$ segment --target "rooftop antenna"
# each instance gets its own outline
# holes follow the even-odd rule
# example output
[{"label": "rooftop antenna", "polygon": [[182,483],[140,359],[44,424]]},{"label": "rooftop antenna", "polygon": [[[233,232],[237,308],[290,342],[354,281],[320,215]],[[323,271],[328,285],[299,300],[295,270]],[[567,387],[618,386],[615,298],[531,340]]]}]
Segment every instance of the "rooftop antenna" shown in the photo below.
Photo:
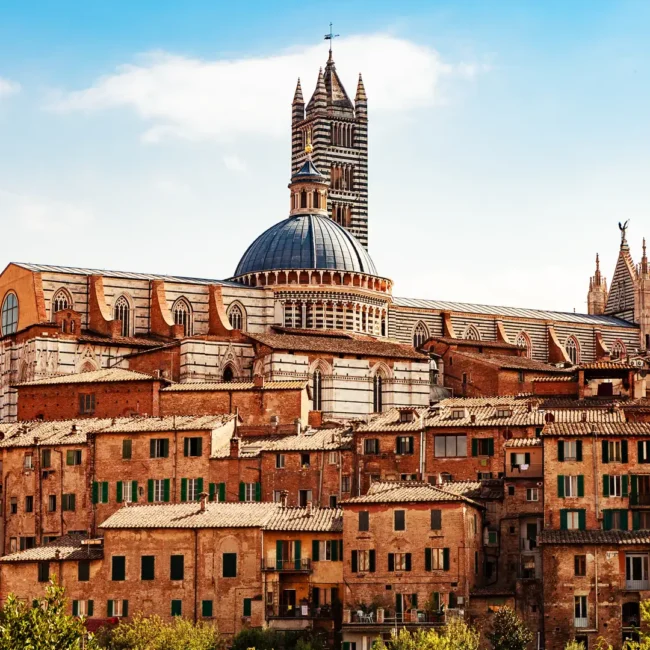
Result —
[{"label": "rooftop antenna", "polygon": [[333,60],[332,59],[332,43],[334,39],[335,38],[341,36],[338,34],[334,34],[333,31],[333,24],[331,21],[329,24],[330,29],[329,33],[324,36],[324,40],[329,40],[329,61]]}]

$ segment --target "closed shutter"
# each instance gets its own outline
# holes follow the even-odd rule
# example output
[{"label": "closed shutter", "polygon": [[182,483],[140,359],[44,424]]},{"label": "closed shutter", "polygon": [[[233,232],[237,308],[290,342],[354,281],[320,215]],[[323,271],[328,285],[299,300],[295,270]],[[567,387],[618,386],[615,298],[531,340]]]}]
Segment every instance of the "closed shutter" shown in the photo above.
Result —
[{"label": "closed shutter", "polygon": [[358,554],[357,550],[352,550],[351,553],[351,572],[354,573],[358,573]]},{"label": "closed shutter", "polygon": [[225,502],[226,500],[226,484],[222,482],[218,484],[218,489],[219,501],[221,502]]},{"label": "closed shutter", "polygon": [[578,511],[579,530],[585,530],[586,528],[586,512],[583,508]]},{"label": "closed shutter", "polygon": [[98,499],[99,489],[98,482],[94,481],[92,485],[92,501],[93,505],[98,503]]},{"label": "closed shutter", "polygon": [[188,457],[190,453],[190,438],[185,437],[184,440],[184,457]]},{"label": "closed shutter", "polygon": [[609,475],[604,474],[606,475],[603,475],[603,497],[609,497]]},{"label": "closed shutter", "polygon": [[[186,502],[187,500],[187,482],[188,482],[187,478],[181,478],[181,497],[180,495],[181,502]],[[189,440],[186,437],[185,441]]]},{"label": "closed shutter", "polygon": [[630,505],[638,505],[638,475],[631,475],[630,480],[631,487],[630,494]]},{"label": "closed shutter", "polygon": [[411,553],[406,553],[406,571],[411,571],[412,567],[412,557]]},{"label": "closed shutter", "polygon": [[389,553],[388,556],[388,571],[392,573],[395,569],[394,568],[394,553]]},{"label": "closed shutter", "polygon": [[317,540],[312,540],[312,561],[319,561],[319,541]]},{"label": "closed shutter", "polygon": [[443,570],[448,571],[450,568],[450,549],[448,548],[444,548],[443,551]]},{"label": "closed shutter", "polygon": [[622,478],[622,496],[624,497],[628,497],[629,493],[629,479],[628,475],[623,475]]},{"label": "closed shutter", "polygon": [[138,482],[136,481],[132,481],[132,492],[131,499],[132,497],[132,502],[135,503],[138,501]]},{"label": "closed shutter", "polygon": [[244,482],[240,482],[239,487],[239,501],[241,502],[245,501],[246,495],[246,489],[245,484]]},{"label": "closed shutter", "polygon": [[163,488],[163,498],[164,502],[169,502],[170,500],[170,479],[164,479]]},{"label": "closed shutter", "polygon": [[331,546],[331,561],[338,561],[339,557],[338,556],[338,546],[339,548],[338,540],[331,540],[333,541],[329,542]]},{"label": "closed shutter", "polygon": [[560,440],[558,442],[558,461],[562,462],[563,460],[564,462],[564,441]]},{"label": "closed shutter", "polygon": [[243,603],[243,616],[246,617],[250,617],[252,614],[252,599],[250,598],[244,598]]},{"label": "closed shutter", "polygon": [[369,571],[371,572],[375,572],[376,570],[376,551],[373,549],[369,551]]},{"label": "closed shutter", "polygon": [[294,543],[294,556],[295,566],[296,570],[299,570],[301,566],[301,541],[297,539]]},{"label": "closed shutter", "polygon": [[493,438],[489,438],[488,441],[488,455],[490,456],[494,456],[494,440]]},{"label": "closed shutter", "polygon": [[211,618],[213,615],[213,600],[202,600],[202,617],[207,618]]},{"label": "closed shutter", "polygon": [[338,557],[339,561],[343,561],[343,541],[342,539],[338,541]]},{"label": "closed shutter", "polygon": [[608,463],[609,461],[609,448],[608,441],[604,440],[601,441],[602,453],[602,462],[604,463]]},{"label": "closed shutter", "polygon": [[471,444],[472,452],[472,456],[476,457],[477,455],[478,457],[478,439],[472,439],[472,446]]},{"label": "closed shutter", "polygon": [[564,476],[562,475],[558,475],[557,478],[557,487],[558,497],[560,498],[564,498],[565,494],[564,487],[565,487],[564,480]]},{"label": "closed shutter", "polygon": [[441,530],[442,526],[441,525],[441,516],[442,510],[431,510],[431,530]]},{"label": "closed shutter", "polygon": [[578,474],[577,479],[578,497],[584,497],[584,477],[583,475],[579,475]]},{"label": "closed shutter", "polygon": [[425,571],[432,571],[432,552],[431,548],[425,548]]},{"label": "closed shutter", "polygon": [[282,570],[283,547],[283,542],[280,540],[276,540],[276,570]]},{"label": "closed shutter", "polygon": [[92,599],[87,601],[87,617],[92,617],[94,613],[94,602]]},{"label": "closed shutter", "polygon": [[156,440],[151,438],[150,443],[150,457],[152,458],[156,457]]},{"label": "closed shutter", "polygon": [[199,495],[200,496],[203,492],[203,487],[204,483],[203,478],[197,478],[197,495]]},{"label": "closed shutter", "polygon": [[257,502],[261,502],[261,483],[256,481],[255,486],[255,501]]},{"label": "closed shutter", "polygon": [[567,522],[567,510],[565,509],[561,509],[560,512],[560,529],[563,530],[567,530],[568,527]]},{"label": "closed shutter", "polygon": [[621,526],[621,530],[623,530],[627,531],[629,527],[629,523],[628,512],[627,510],[622,509],[620,510],[619,511],[619,518]]},{"label": "closed shutter", "polygon": [[107,600],[107,617],[112,619],[113,615],[113,600]]},{"label": "closed shutter", "polygon": [[72,615],[74,616],[78,616],[79,614],[79,601],[77,600],[73,600],[72,603]]},{"label": "closed shutter", "polygon": [[624,439],[621,443],[621,462],[626,463],[628,463],[628,441]]},{"label": "closed shutter", "polygon": [[318,587],[313,587],[312,590],[312,603],[314,608],[318,608],[320,605],[320,588]]},{"label": "closed shutter", "polygon": [[149,503],[152,503],[154,500],[154,480],[152,479],[148,479],[147,484],[147,498]]},{"label": "closed shutter", "polygon": [[209,483],[209,501],[213,502],[214,500],[215,502],[216,492],[216,484],[214,483]]},{"label": "closed shutter", "polygon": [[125,600],[122,601],[122,616],[124,617],[128,617],[129,605],[129,601],[125,599]]},{"label": "closed shutter", "polygon": [[612,511],[608,509],[607,509],[603,511],[603,530],[607,530],[605,531],[611,530],[612,526]]},{"label": "closed shutter", "polygon": [[107,481],[103,482],[102,483],[102,502],[104,503],[108,503],[109,499],[108,497],[109,485]]},{"label": "closed shutter", "polygon": [[123,482],[119,481],[116,484],[116,499],[117,503],[122,503],[123,497],[123,488],[122,483]]},{"label": "closed shutter", "polygon": [[171,616],[181,616],[182,614],[182,600],[178,599],[173,599],[171,602]]},{"label": "closed shutter", "polygon": [[582,447],[582,442],[583,441],[579,440],[576,443],[576,461],[581,461],[583,460]]},{"label": "closed shutter", "polygon": [[637,511],[633,511],[632,514],[632,520],[633,530],[639,530],[640,528],[640,513]]},{"label": "closed shutter", "polygon": [[170,558],[170,580],[184,580],[184,555],[172,555]]},{"label": "closed shutter", "polygon": [[129,439],[124,439],[122,442],[122,459],[131,459],[132,455],[132,441]]}]

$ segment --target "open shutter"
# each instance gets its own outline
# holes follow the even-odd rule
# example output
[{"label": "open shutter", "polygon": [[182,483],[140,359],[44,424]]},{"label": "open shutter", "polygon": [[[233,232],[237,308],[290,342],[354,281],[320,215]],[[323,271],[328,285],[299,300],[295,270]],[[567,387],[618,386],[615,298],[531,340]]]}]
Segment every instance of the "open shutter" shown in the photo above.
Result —
[{"label": "open shutter", "polygon": [[531,457],[530,452],[529,454],[528,452],[524,454],[525,458],[525,463],[526,465],[530,465]]},{"label": "open shutter", "polygon": [[586,513],[585,509],[580,509],[578,512],[579,529],[581,530],[585,530],[586,528]]},{"label": "open shutter", "polygon": [[312,561],[319,561],[319,541],[317,540],[312,540]]},{"label": "open shutter", "polygon": [[224,483],[219,483],[218,485],[218,489],[219,501],[221,502],[225,502],[226,500],[226,484]]},{"label": "open shutter", "polygon": [[[181,497],[180,495],[181,502],[186,502],[187,500],[187,482],[188,482],[187,478],[181,478]],[[186,442],[189,439],[185,438]]]},{"label": "open shutter", "polygon": [[317,609],[320,605],[320,588],[318,587],[313,587],[312,590],[312,606]]},{"label": "open shutter", "polygon": [[131,498],[133,503],[136,503],[138,500],[138,482],[136,481],[132,481],[132,494]]},{"label": "open shutter", "polygon": [[564,441],[559,439],[558,444],[558,461],[564,461]]},{"label": "open shutter", "polygon": [[563,530],[567,530],[567,510],[565,509],[561,509],[560,512],[560,529]]},{"label": "open shutter", "polygon": [[564,481],[564,476],[562,475],[558,475],[557,478],[557,485],[558,497],[560,498],[564,498],[565,494],[564,489],[565,486]]},{"label": "open shutter", "polygon": [[98,501],[98,497],[99,491],[98,493],[99,488],[98,483],[97,481],[94,481],[92,485],[92,503],[97,505]]},{"label": "open shutter", "polygon": [[606,475],[603,475],[603,497],[609,497],[609,475],[604,474]]},{"label": "open shutter", "polygon": [[352,552],[351,550],[351,569],[352,573],[357,573],[358,571],[358,554],[357,550],[353,550]]},{"label": "open shutter", "polygon": [[164,479],[163,488],[163,496],[164,502],[169,502],[170,500],[170,479]]},{"label": "open shutter", "polygon": [[405,557],[406,563],[406,571],[411,571],[412,569],[412,557],[411,553],[406,553],[406,559]]},{"label": "open shutter", "polygon": [[282,569],[283,547],[283,542],[280,540],[276,540],[276,567],[277,571]]},{"label": "open shutter", "polygon": [[256,481],[255,486],[255,501],[257,502],[261,502],[261,483]]},{"label": "open shutter", "polygon": [[612,511],[606,508],[603,512],[603,530],[607,530],[605,531],[611,530],[612,526]]},{"label": "open shutter", "polygon": [[295,566],[296,570],[299,570],[301,566],[301,541],[297,539],[294,543],[294,550],[295,556],[294,554]]},{"label": "open shutter", "polygon": [[154,500],[154,483],[153,479],[148,479],[147,484],[147,498],[149,503],[152,503]]},{"label": "open shutter", "polygon": [[331,546],[331,561],[338,561],[339,557],[338,556],[338,546],[339,548],[338,540],[333,540],[329,542]]},{"label": "open shutter", "polygon": [[637,511],[632,511],[632,522],[633,530],[639,530],[640,528],[640,513]]},{"label": "open shutter", "polygon": [[184,456],[187,457],[190,455],[190,438],[186,437],[184,439]]},{"label": "open shutter", "polygon": [[87,617],[89,618],[93,616],[94,612],[94,602],[92,599],[87,601]]},{"label": "open shutter", "polygon": [[629,527],[629,522],[628,511],[624,509],[620,509],[622,510],[619,510],[619,515],[621,527],[621,530],[623,530],[627,531]]},{"label": "open shutter", "polygon": [[628,463],[628,441],[624,439],[621,443],[621,462],[626,463]]},{"label": "open shutter", "polygon": [[343,555],[343,540],[341,539],[342,540],[338,540],[338,555],[339,561],[343,561],[344,556]]},{"label": "open shutter", "polygon": [[584,475],[578,475],[577,477],[577,481],[578,497],[584,497]]},{"label": "open shutter", "polygon": [[246,495],[246,491],[245,484],[244,482],[240,482],[239,487],[239,501],[241,502],[245,501]]},{"label": "open shutter", "polygon": [[388,571],[392,573],[395,569],[394,568],[394,553],[389,553],[388,556]]},{"label": "open shutter", "polygon": [[109,485],[107,481],[103,481],[105,482],[102,482],[102,502],[104,503],[108,503],[109,499],[108,498],[108,493]]},{"label": "open shutter", "polygon": [[608,455],[609,448],[608,441],[604,440],[601,441],[602,451],[602,462],[604,463],[608,463],[609,461],[609,453]]},{"label": "open shutter", "polygon": [[582,440],[578,440],[577,442],[576,440],[576,461],[582,461],[583,459],[582,444]]},{"label": "open shutter", "polygon": [[369,571],[371,572],[375,572],[376,570],[376,551],[373,549],[369,551]]},{"label": "open shutter", "polygon": [[117,503],[122,503],[123,499],[123,486],[121,481],[116,482],[116,499]]},{"label": "open shutter", "polygon": [[210,483],[209,486],[209,501],[215,501],[216,493],[216,484],[214,483]]},{"label": "open shutter", "polygon": [[197,491],[198,495],[202,494],[203,492],[203,488],[204,482],[203,478],[197,478]]},{"label": "open shutter", "polygon": [[644,441],[639,440],[638,442],[637,440],[637,461],[640,463],[644,463],[645,461],[644,446]]},{"label": "open shutter", "polygon": [[124,617],[128,617],[128,607],[129,601],[125,599],[125,600],[122,601],[122,616]]},{"label": "open shutter", "polygon": [[150,457],[155,459],[156,455],[156,440],[151,438],[150,443]]},{"label": "open shutter", "polygon": [[471,444],[472,452],[472,456],[478,456],[478,439],[474,438],[473,440],[472,438],[472,446]]},{"label": "open shutter", "polygon": [[77,600],[73,600],[72,603],[72,616],[78,616],[79,614],[79,601]]},{"label": "open shutter", "polygon": [[112,619],[113,615],[113,600],[108,599],[110,600],[107,600],[107,617]]},{"label": "open shutter", "polygon": [[494,456],[494,440],[493,438],[489,438],[488,441],[488,455],[490,456]]},{"label": "open shutter", "polygon": [[623,475],[622,478],[622,496],[624,497],[628,497],[629,495],[629,479],[628,475]]},{"label": "open shutter", "polygon": [[432,571],[432,552],[431,548],[425,548],[425,571]]},{"label": "open shutter", "polygon": [[443,551],[443,570],[448,571],[450,568],[450,549],[448,548],[444,548]]},{"label": "open shutter", "polygon": [[638,505],[638,476],[633,474],[630,478],[630,488],[631,486],[630,495],[630,505]]}]

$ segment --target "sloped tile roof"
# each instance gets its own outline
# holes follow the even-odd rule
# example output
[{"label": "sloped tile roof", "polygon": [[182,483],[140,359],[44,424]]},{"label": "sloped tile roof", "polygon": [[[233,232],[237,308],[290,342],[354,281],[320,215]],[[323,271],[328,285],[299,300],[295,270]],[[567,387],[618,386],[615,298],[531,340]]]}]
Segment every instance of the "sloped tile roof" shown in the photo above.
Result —
[{"label": "sloped tile roof", "polygon": [[513,344],[500,341],[494,341],[470,339],[456,338],[437,336],[432,336],[427,340],[440,342],[452,345],[503,349],[522,350],[526,348]]},{"label": "sloped tile roof", "polygon": [[532,382],[541,383],[553,383],[560,382],[567,383],[576,382],[577,378],[572,375],[567,376],[548,376],[536,377],[531,379]]},{"label": "sloped tile roof", "polygon": [[237,417],[236,414],[221,414],[217,415],[187,416],[144,417],[118,418],[112,421],[110,425],[98,430],[104,433],[126,433],[172,431],[204,431],[216,429]]},{"label": "sloped tile roof", "polygon": [[564,374],[573,372],[573,367],[568,368],[555,366],[526,357],[511,356],[505,355],[487,355],[478,353],[463,351],[454,351],[454,356],[458,355],[469,358],[474,361],[497,367],[503,369],[528,370],[543,373],[547,373]]},{"label": "sloped tile roof", "polygon": [[112,368],[88,372],[46,377],[13,385],[20,387],[27,386],[40,386],[57,385],[99,383],[126,382],[137,381],[154,381],[158,380],[150,375],[119,368]]},{"label": "sloped tile roof", "polygon": [[0,562],[10,562],[63,561],[102,559],[103,555],[103,550],[94,546],[82,545],[82,540],[87,539],[83,536],[71,535],[67,534],[45,545],[13,553],[0,558]]},{"label": "sloped tile roof", "polygon": [[352,448],[353,438],[348,428],[330,429],[308,430],[304,433],[299,435],[275,436],[256,436],[248,438],[240,438],[240,457],[254,457],[263,452],[317,451],[331,451],[348,449]]},{"label": "sloped tile roof", "polygon": [[650,530],[627,531],[611,530],[607,531],[603,530],[557,530],[545,529],[540,532],[539,542],[543,544],[602,544],[623,545],[650,544]]},{"label": "sloped tile roof", "polygon": [[478,503],[460,494],[448,490],[444,486],[435,486],[428,483],[416,481],[377,481],[371,485],[366,495],[352,497],[343,501],[341,505],[352,504],[375,503],[398,503],[421,502],[447,502],[462,501],[481,507]]},{"label": "sloped tile roof", "polygon": [[650,422],[643,423],[639,422],[578,422],[570,423],[556,422],[546,424],[542,432],[542,436],[586,436],[591,435],[594,431],[600,436],[650,436]]},{"label": "sloped tile roof", "polygon": [[513,438],[506,441],[504,446],[507,448],[518,448],[541,447],[542,445],[542,440],[539,438]]},{"label": "sloped tile roof", "polygon": [[440,487],[445,490],[475,500],[487,500],[502,499],[504,495],[504,483],[503,479],[486,479],[478,481],[473,481],[469,480],[463,481],[451,481],[443,483]]},{"label": "sloped tile roof", "polygon": [[[256,388],[253,382],[201,382],[190,381],[181,383],[174,384],[163,389],[166,392],[217,391],[237,391],[252,390]],[[304,381],[267,381],[258,390],[294,390],[306,388],[308,382]]]},{"label": "sloped tile roof", "polygon": [[[355,429],[360,433],[373,432],[395,432],[418,431],[422,429],[429,412],[429,408],[415,408],[411,409],[399,408],[394,408],[375,416],[367,423],[362,424]],[[414,419],[409,422],[401,422],[401,413],[407,410],[414,410]]]},{"label": "sloped tile roof", "polygon": [[343,532],[343,512],[341,508],[315,508],[310,509],[306,507],[279,507],[270,517],[264,526],[264,530],[277,531],[333,532]]},{"label": "sloped tile roof", "polygon": [[612,360],[600,360],[580,364],[578,368],[583,370],[602,369],[625,370],[635,370],[637,371],[644,368],[637,368],[626,361]]},{"label": "sloped tile roof", "polygon": [[84,331],[79,335],[79,342],[96,343],[104,345],[130,347],[153,348],[164,347],[169,344],[169,339],[156,338],[152,338],[141,336],[134,336],[126,337],[117,335],[115,336],[104,336]]}]

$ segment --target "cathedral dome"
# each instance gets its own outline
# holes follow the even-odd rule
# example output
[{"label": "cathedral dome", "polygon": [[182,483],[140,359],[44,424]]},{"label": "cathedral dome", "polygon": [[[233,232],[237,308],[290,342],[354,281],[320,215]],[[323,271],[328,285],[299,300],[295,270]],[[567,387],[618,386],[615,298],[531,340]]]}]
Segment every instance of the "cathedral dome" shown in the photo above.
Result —
[{"label": "cathedral dome", "polygon": [[294,214],[287,219],[271,227],[256,239],[243,255],[236,269],[235,277],[252,273],[275,270],[310,269],[321,269],[362,273],[376,276],[377,272],[373,262],[361,243],[341,226],[327,216],[316,214]]}]

